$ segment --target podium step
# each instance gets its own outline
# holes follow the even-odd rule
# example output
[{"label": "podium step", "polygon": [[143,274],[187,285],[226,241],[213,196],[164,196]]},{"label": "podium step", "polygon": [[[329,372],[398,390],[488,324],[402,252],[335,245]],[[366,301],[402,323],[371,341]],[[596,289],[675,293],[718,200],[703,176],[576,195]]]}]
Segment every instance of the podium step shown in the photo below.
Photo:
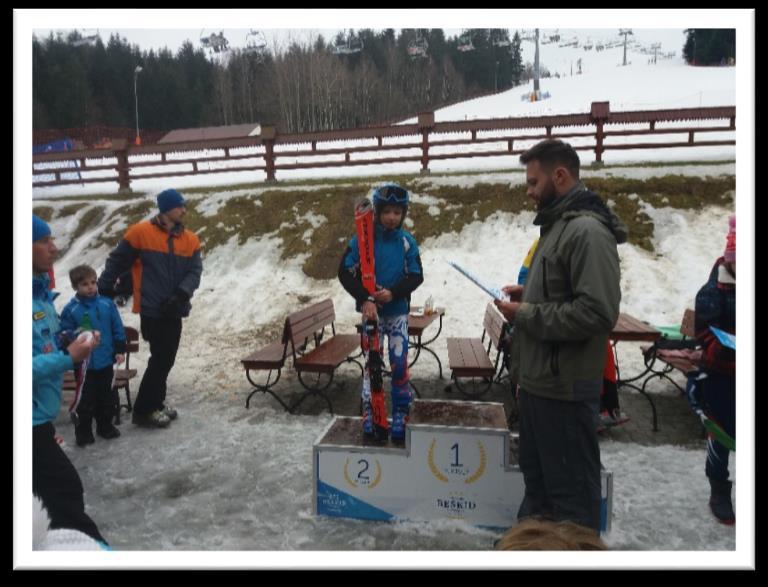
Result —
[{"label": "podium step", "polygon": [[[503,529],[515,524],[518,509],[524,494],[524,479],[518,465],[518,436],[508,430],[503,403],[431,400],[414,400],[404,446],[391,444],[366,444],[362,432],[362,417],[336,417],[313,445],[313,512],[319,515],[375,520],[409,520],[422,521],[446,519],[463,520],[473,525]],[[609,529],[612,506],[612,473],[603,472],[603,529]]]}]

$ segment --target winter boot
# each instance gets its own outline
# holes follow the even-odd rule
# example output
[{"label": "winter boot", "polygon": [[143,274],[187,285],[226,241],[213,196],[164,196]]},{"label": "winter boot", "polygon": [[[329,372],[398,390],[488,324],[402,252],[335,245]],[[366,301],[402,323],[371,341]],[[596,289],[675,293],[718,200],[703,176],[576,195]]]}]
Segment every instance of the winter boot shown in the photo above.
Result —
[{"label": "winter boot", "polygon": [[121,433],[109,420],[105,422],[97,422],[96,433],[101,437],[105,439],[112,439],[120,437]]},{"label": "winter boot", "polygon": [[76,444],[80,447],[95,443],[95,440],[92,429],[92,422],[90,418],[81,418],[80,423],[76,426],[75,431]]},{"label": "winter boot", "polygon": [[362,405],[363,429],[363,437],[364,443],[371,444],[383,444],[388,439],[381,434],[377,434],[378,429],[374,426],[373,419],[373,410],[370,401],[363,400]]},{"label": "winter boot", "polygon": [[709,502],[710,508],[712,512],[719,522],[728,525],[733,525],[735,522],[735,515],[733,509],[731,497],[732,481],[719,481],[709,477],[711,489],[711,494]]}]

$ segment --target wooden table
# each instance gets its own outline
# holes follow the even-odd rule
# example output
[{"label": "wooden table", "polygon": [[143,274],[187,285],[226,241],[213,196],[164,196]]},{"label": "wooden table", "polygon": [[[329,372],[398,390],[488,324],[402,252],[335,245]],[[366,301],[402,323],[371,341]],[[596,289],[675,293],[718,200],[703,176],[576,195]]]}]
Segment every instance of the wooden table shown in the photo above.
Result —
[{"label": "wooden table", "polygon": [[621,313],[609,337],[613,344],[617,381],[616,380],[617,390],[623,386],[633,388],[644,396],[651,404],[654,431],[658,430],[657,423],[657,416],[655,404],[652,397],[643,389],[631,383],[649,374],[650,368],[647,364],[646,369],[636,376],[626,379],[621,379],[617,349],[618,342],[624,341],[645,342],[654,343],[661,337],[662,333],[647,323],[641,321],[625,313]]},{"label": "wooden table", "polygon": [[[434,357],[438,364],[440,380],[443,378],[441,361],[435,352],[428,346],[438,338],[442,330],[443,321],[443,317],[445,313],[445,308],[435,308],[431,314],[426,315],[420,312],[421,307],[413,307],[411,312],[408,317],[408,336],[416,339],[409,345],[417,352],[408,367],[412,367],[418,359],[422,350],[428,352]],[[439,326],[436,334],[427,340],[423,340],[423,334],[426,328],[430,326],[435,320],[439,320]]]}]

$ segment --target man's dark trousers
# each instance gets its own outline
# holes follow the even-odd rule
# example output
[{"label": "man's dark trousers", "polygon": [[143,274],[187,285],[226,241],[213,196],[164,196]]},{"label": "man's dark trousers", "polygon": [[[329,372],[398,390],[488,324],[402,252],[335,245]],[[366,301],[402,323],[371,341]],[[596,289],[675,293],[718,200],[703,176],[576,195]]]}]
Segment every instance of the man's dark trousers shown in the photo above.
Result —
[{"label": "man's dark trousers", "polygon": [[182,318],[155,318],[141,315],[141,336],[150,344],[150,355],[134,406],[134,413],[144,415],[163,408],[166,395],[167,378],[174,364],[182,330]]},{"label": "man's dark trousers", "polygon": [[530,516],[540,516],[559,521],[571,521],[600,531],[601,478],[599,449],[595,423],[595,401],[561,401],[535,396],[521,389],[519,396],[520,424],[519,464],[524,476],[525,486],[525,496],[518,513],[518,520]]}]

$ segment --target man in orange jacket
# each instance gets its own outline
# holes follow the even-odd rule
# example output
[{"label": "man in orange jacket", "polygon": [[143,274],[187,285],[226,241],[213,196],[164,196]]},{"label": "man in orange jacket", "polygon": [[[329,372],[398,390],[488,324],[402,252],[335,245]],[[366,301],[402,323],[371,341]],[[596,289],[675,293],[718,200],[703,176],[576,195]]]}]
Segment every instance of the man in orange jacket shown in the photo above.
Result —
[{"label": "man in orange jacket", "polygon": [[100,293],[113,298],[115,283],[121,274],[132,267],[133,295],[133,313],[140,313],[142,337],[149,343],[151,355],[134,405],[132,422],[138,426],[165,427],[177,417],[177,411],[165,405],[167,377],[174,364],[182,329],[182,318],[188,316],[191,308],[190,299],[200,283],[202,264],[199,238],[180,223],[186,212],[186,202],[178,191],[168,188],[157,196],[159,215],[129,227],[124,237],[110,255],[98,283]]}]

